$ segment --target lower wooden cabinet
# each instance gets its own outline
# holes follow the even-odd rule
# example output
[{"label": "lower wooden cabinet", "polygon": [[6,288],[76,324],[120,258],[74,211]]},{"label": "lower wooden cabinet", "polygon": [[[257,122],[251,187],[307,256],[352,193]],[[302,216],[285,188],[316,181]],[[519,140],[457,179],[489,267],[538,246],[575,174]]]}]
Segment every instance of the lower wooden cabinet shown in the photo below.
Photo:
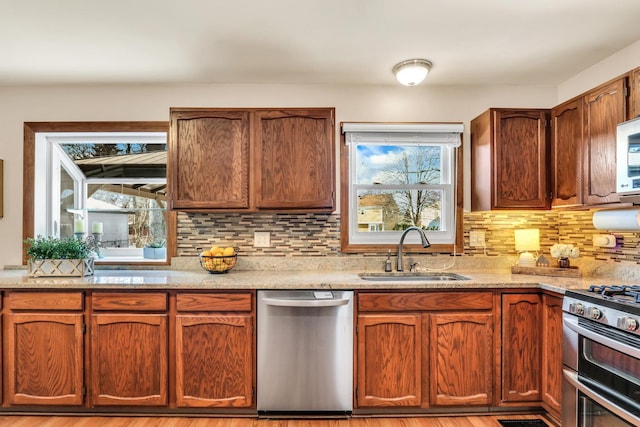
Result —
[{"label": "lower wooden cabinet", "polygon": [[387,315],[363,314],[357,318],[357,406],[420,406],[422,401],[421,386],[424,375],[421,356],[422,348],[421,314],[391,314]]},{"label": "lower wooden cabinet", "polygon": [[144,293],[140,292],[93,292],[92,297],[92,310],[90,326],[91,332],[91,367],[90,378],[91,402],[92,406],[109,405],[131,405],[160,406],[168,404],[168,302],[166,292]]},{"label": "lower wooden cabinet", "polygon": [[542,400],[541,378],[542,366],[542,335],[541,331],[542,323],[542,299],[540,294],[536,293],[528,294],[503,294],[502,299],[502,389],[501,400],[503,404],[530,402],[538,402]]},{"label": "lower wooden cabinet", "polygon": [[222,293],[218,294],[177,294],[176,339],[176,403],[178,407],[238,407],[247,408],[253,406],[254,377],[254,330],[253,299],[250,293]]},{"label": "lower wooden cabinet", "polygon": [[494,358],[494,339],[493,292],[426,292],[362,293],[358,295],[356,377],[357,381],[356,408],[379,407],[414,407],[488,405],[493,404]]},{"label": "lower wooden cabinet", "polygon": [[556,417],[560,416],[562,400],[562,297],[544,294],[543,297],[542,334],[542,399],[548,411],[553,412]]},{"label": "lower wooden cabinet", "polygon": [[78,406],[84,404],[84,335],[83,296],[81,292],[9,292],[6,298],[5,346],[3,350],[5,366],[4,377],[7,403],[11,405],[55,405]]},{"label": "lower wooden cabinet", "polygon": [[491,405],[493,401],[493,326],[494,316],[490,313],[447,313],[447,314],[430,314],[430,350],[429,354],[430,366],[430,404],[434,406],[439,405]]}]

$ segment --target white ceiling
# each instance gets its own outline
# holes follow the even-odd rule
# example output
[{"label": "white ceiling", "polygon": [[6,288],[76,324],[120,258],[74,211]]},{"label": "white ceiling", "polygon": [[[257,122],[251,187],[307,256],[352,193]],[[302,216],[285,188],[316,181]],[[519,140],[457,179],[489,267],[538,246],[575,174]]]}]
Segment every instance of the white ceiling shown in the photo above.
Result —
[{"label": "white ceiling", "polygon": [[425,85],[493,84],[558,84],[640,39],[640,0],[0,0],[0,85],[51,84],[163,84],[186,83],[307,83],[396,85],[391,69],[398,61],[417,57],[432,60],[433,67]]}]

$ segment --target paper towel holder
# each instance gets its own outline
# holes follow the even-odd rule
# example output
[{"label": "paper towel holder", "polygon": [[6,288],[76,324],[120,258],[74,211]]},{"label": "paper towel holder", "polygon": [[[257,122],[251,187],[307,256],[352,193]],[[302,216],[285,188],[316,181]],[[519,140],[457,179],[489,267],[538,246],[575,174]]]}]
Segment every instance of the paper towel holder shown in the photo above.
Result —
[{"label": "paper towel holder", "polygon": [[592,222],[595,229],[600,230],[627,232],[640,232],[640,208],[619,208],[615,209],[605,209],[594,212],[592,219]]}]

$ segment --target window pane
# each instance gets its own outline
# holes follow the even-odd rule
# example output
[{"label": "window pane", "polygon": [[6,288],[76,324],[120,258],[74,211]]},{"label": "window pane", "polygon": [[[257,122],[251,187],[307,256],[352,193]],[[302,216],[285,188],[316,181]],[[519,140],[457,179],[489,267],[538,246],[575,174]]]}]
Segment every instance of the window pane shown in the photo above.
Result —
[{"label": "window pane", "polygon": [[357,159],[356,184],[400,184],[404,185],[427,184],[436,184],[441,183],[441,147],[437,146],[395,145],[357,144]]},{"label": "window pane", "polygon": [[441,231],[441,202],[443,194],[441,190],[410,190],[393,190],[383,191],[357,190],[357,226],[359,232],[367,232],[400,231],[414,225],[430,230]]},{"label": "window pane", "polygon": [[77,206],[74,206],[74,180],[62,166],[60,169],[60,192],[59,215],[60,224],[59,229],[60,237],[64,239],[73,237],[74,225],[74,217],[73,213],[67,211],[67,209],[73,210]]},{"label": "window pane", "polygon": [[148,193],[141,190],[138,194],[126,194],[130,192],[137,192],[128,186],[97,184],[90,184],[87,191],[90,196],[87,200],[88,220],[91,231],[94,223],[99,222],[103,224],[102,247],[107,248],[140,248],[150,243],[160,243],[166,241],[166,226],[165,211],[153,197],[153,193]]}]

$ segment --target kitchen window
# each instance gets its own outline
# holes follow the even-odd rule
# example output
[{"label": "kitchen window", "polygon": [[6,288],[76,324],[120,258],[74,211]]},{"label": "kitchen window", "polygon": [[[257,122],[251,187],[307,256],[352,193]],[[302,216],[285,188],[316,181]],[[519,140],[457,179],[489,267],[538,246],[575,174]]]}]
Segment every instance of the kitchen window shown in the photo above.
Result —
[{"label": "kitchen window", "polygon": [[[150,129],[165,128],[161,131],[60,132],[56,131],[30,132],[30,124],[25,124],[25,178],[28,172],[27,164],[33,164],[33,206],[32,219],[33,229],[29,231],[26,217],[24,237],[39,236],[78,237],[99,240],[98,263],[168,263],[169,258],[143,258],[144,246],[162,246],[166,248],[165,253],[171,254],[175,239],[168,230],[175,230],[175,215],[166,209],[166,126],[152,125]],[[25,179],[25,198],[29,200],[29,180]],[[27,161],[31,152],[33,156],[33,163]]]},{"label": "kitchen window", "polygon": [[[417,226],[425,229],[432,246],[430,251],[453,252],[462,247],[461,224],[462,191],[458,184],[461,160],[461,142],[462,124],[397,124],[343,123],[342,170],[347,172],[342,178],[342,208],[341,225],[343,230],[341,246],[344,252],[375,251],[395,247],[398,243],[403,230],[411,226]],[[418,235],[408,234],[406,242],[418,245]]]}]

